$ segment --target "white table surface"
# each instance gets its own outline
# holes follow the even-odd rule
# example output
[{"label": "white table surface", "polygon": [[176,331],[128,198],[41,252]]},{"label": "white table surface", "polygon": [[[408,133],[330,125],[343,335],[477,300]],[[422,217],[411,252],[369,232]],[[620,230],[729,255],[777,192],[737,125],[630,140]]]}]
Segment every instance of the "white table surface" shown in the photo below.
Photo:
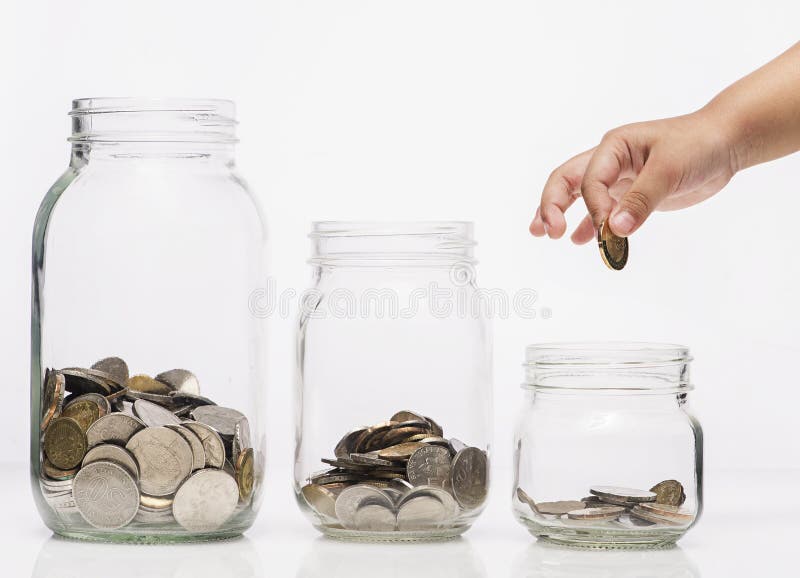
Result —
[{"label": "white table surface", "polygon": [[168,577],[172,578],[245,577],[406,578],[410,577],[499,578],[523,576],[557,578],[599,577],[646,578],[800,576],[800,548],[796,543],[800,533],[800,471],[731,471],[714,473],[706,485],[706,511],[701,521],[674,549],[659,551],[588,551],[554,547],[538,543],[511,517],[505,486],[507,475],[497,475],[489,507],[472,529],[459,539],[438,543],[408,544],[361,544],[340,542],[321,537],[298,512],[286,474],[274,473],[268,481],[266,498],[255,526],[241,539],[222,543],[160,546],[104,545],[68,541],[54,538],[41,522],[34,507],[25,464],[1,464],[0,494],[4,497],[6,516],[0,530],[2,577],[69,578]]}]

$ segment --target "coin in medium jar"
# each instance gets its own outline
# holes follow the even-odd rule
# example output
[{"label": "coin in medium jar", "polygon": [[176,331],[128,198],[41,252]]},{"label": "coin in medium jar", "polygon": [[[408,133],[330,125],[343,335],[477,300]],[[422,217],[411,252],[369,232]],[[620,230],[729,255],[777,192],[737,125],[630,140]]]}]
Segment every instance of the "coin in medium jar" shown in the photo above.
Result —
[{"label": "coin in medium jar", "polygon": [[245,417],[242,413],[235,409],[214,405],[207,405],[194,408],[191,413],[194,420],[203,423],[212,427],[222,436],[234,436],[236,425],[241,419]]},{"label": "coin in medium jar", "polygon": [[69,470],[79,465],[88,448],[87,435],[76,420],[69,417],[58,417],[51,422],[44,434],[44,451],[47,457],[54,466],[62,470]]},{"label": "coin in medium jar", "polygon": [[396,523],[396,515],[393,509],[382,504],[376,503],[369,503],[361,506],[356,512],[354,520],[355,527],[359,530],[363,531],[378,532],[389,532],[394,531]]},{"label": "coin in medium jar", "polygon": [[408,459],[418,450],[425,447],[425,444],[418,442],[408,442],[390,446],[376,451],[378,457],[385,460],[394,461],[402,461]]},{"label": "coin in medium jar", "polygon": [[202,423],[190,421],[185,421],[180,424],[194,433],[201,440],[205,454],[205,459],[206,467],[219,469],[223,467],[225,463],[225,449],[224,442],[216,431],[211,427]]},{"label": "coin in medium jar", "polygon": [[116,384],[111,378],[102,372],[81,368],[66,368],[61,370],[66,382],[65,385],[66,390],[76,394],[95,393],[102,395],[110,395],[117,389]]},{"label": "coin in medium jar", "polygon": [[370,485],[362,484],[357,484],[349,487],[343,490],[336,499],[334,510],[337,518],[346,529],[357,529],[356,516],[359,507],[370,503],[382,505],[391,508],[393,503],[391,499],[379,489]]},{"label": "coin in medium jar", "polygon": [[668,519],[678,522],[690,522],[694,519],[694,515],[690,510],[676,506],[656,502],[654,503],[642,503],[635,506],[639,511],[643,510]]},{"label": "coin in medium jar", "polygon": [[304,499],[312,509],[319,514],[333,518],[336,518],[335,508],[336,494],[328,488],[312,483],[304,486],[301,490]]},{"label": "coin in medium jar", "polygon": [[131,453],[121,446],[113,444],[101,444],[95,446],[87,452],[82,462],[81,468],[98,461],[109,461],[125,467],[131,473],[134,478],[138,480],[139,476],[139,468],[137,463]]},{"label": "coin in medium jar", "polygon": [[453,495],[461,506],[466,509],[473,509],[478,507],[485,501],[488,490],[488,461],[486,453],[481,449],[474,447],[467,447],[457,453],[453,459],[450,474]]},{"label": "coin in medium jar", "polygon": [[356,443],[361,435],[369,428],[366,427],[360,427],[349,432],[342,437],[335,447],[334,454],[336,458],[345,459],[349,457],[351,453],[355,453],[356,449]]},{"label": "coin in medium jar", "polygon": [[196,395],[200,395],[199,379],[191,372],[184,369],[175,369],[163,372],[155,376],[156,380],[169,386],[174,391]]},{"label": "coin in medium jar", "polygon": [[399,501],[399,506],[410,500],[420,496],[427,496],[436,498],[444,506],[445,516],[445,520],[451,520],[458,516],[460,509],[458,504],[449,492],[442,488],[434,486],[417,486],[403,494]]},{"label": "coin in medium jar", "polygon": [[665,504],[673,506],[680,506],[685,502],[686,497],[683,485],[676,480],[665,480],[653,486],[650,491],[656,493],[656,503]]},{"label": "coin in medium jar", "polygon": [[145,424],[139,418],[125,413],[118,412],[109,414],[100,418],[91,425],[86,432],[87,439],[90,447],[103,443],[114,443],[120,445],[125,445],[135,433],[145,428]]},{"label": "coin in medium jar", "polygon": [[654,492],[630,488],[610,486],[595,486],[590,489],[590,493],[604,499],[608,498],[619,501],[632,502],[650,502],[655,501],[657,496]]},{"label": "coin in medium jar", "polygon": [[448,519],[448,515],[445,505],[433,496],[429,495],[419,495],[403,502],[398,508],[397,517],[397,529],[400,531],[406,531],[423,530],[435,528],[439,526]]},{"label": "coin in medium jar", "polygon": [[140,495],[135,480],[129,471],[116,463],[105,461],[98,461],[89,464],[82,468],[75,477],[73,483],[73,493],[76,506],[83,518],[92,526],[103,529],[116,529],[124,526],[134,519],[139,507]]},{"label": "coin in medium jar", "polygon": [[65,417],[71,417],[79,423],[84,431],[87,431],[90,425],[103,416],[111,413],[111,409],[110,404],[104,396],[94,393],[87,393],[74,398],[64,406],[61,415]]},{"label": "coin in medium jar", "polygon": [[239,491],[235,480],[227,473],[218,469],[204,469],[196,472],[184,482],[176,492],[172,506],[172,512],[175,519],[184,529],[194,532],[206,532],[213,531],[221,527],[233,514],[239,499]]},{"label": "coin in medium jar", "polygon": [[118,357],[109,357],[101,360],[92,365],[91,369],[98,370],[110,375],[118,383],[123,384],[129,379],[129,371],[127,363],[122,359]]},{"label": "coin in medium jar", "polygon": [[451,457],[449,450],[440,446],[428,445],[419,448],[409,457],[407,465],[407,475],[409,482],[415,486],[422,485],[445,487],[449,485],[450,481]]},{"label": "coin in medium jar", "polygon": [[140,470],[140,485],[142,492],[154,496],[164,496],[174,493],[183,481],[192,472],[193,456],[189,444],[178,432],[162,426],[146,428],[133,435],[126,445],[126,449],[131,452],[138,462]]},{"label": "coin in medium jar", "polygon": [[181,420],[170,411],[152,402],[142,399],[137,399],[133,405],[133,414],[149,427],[153,427],[171,425],[181,425]]},{"label": "coin in medium jar", "polygon": [[232,460],[236,462],[240,453],[244,451],[248,448],[252,447],[251,434],[248,418],[244,417],[235,424],[232,445]]},{"label": "coin in medium jar", "polygon": [[624,237],[619,237],[613,233],[605,220],[601,224],[597,236],[598,244],[603,262],[611,269],[616,270],[620,270],[624,268],[628,260],[629,248],[628,239]]}]

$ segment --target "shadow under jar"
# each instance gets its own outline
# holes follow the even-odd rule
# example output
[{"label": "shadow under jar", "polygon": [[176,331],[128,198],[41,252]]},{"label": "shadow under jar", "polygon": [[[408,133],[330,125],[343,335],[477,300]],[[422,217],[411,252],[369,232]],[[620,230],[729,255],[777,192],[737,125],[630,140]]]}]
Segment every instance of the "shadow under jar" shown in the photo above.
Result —
[{"label": "shadow under jar", "polygon": [[491,428],[491,341],[479,290],[475,284],[471,223],[351,223],[317,222],[312,233],[314,274],[312,287],[304,296],[299,320],[295,484],[298,503],[319,531],[338,538],[377,540],[426,540],[453,537],[466,531],[484,507],[489,481],[488,451]]},{"label": "shadow under jar", "polygon": [[249,311],[248,299],[264,282],[265,224],[258,203],[236,172],[234,163],[235,123],[233,102],[212,100],[102,98],[73,101],[71,164],[43,199],[34,227],[33,252],[31,422],[31,472],[34,495],[42,520],[57,534],[85,540],[148,542],[209,540],[237,536],[252,524],[257,512],[264,465],[264,434],[260,412],[265,385],[263,320]]},{"label": "shadow under jar", "polygon": [[703,451],[702,429],[688,409],[690,350],[678,345],[635,343],[534,344],[526,349],[525,399],[516,429],[513,510],[518,520],[536,537],[555,543],[602,548],[655,548],[673,545],[699,519],[702,509]]}]

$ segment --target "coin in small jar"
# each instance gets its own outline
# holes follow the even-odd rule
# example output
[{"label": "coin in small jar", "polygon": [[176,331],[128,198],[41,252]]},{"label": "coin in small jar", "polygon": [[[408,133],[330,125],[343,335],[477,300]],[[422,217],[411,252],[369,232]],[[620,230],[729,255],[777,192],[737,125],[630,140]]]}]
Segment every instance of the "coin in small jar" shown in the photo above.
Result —
[{"label": "coin in small jar", "polygon": [[673,506],[680,506],[685,502],[686,498],[685,492],[682,484],[676,480],[665,480],[652,487],[650,491],[655,493],[657,497],[655,501],[660,504],[665,504]]},{"label": "coin in small jar", "polygon": [[567,518],[574,520],[584,520],[603,521],[616,519],[621,514],[627,510],[623,507],[600,507],[596,508],[588,508],[572,511],[567,513]]},{"label": "coin in small jar", "polygon": [[600,253],[604,263],[611,269],[616,270],[620,270],[624,268],[628,260],[629,248],[628,239],[624,237],[619,237],[612,232],[606,221],[602,222],[598,231],[597,238]]}]

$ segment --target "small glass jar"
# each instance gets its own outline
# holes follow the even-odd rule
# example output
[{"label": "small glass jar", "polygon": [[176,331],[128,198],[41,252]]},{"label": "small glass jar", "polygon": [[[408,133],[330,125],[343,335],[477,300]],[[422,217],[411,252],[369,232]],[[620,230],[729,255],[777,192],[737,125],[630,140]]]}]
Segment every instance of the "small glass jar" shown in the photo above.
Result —
[{"label": "small glass jar", "polygon": [[79,539],[141,542],[210,540],[238,535],[252,524],[257,511],[264,466],[264,433],[261,410],[265,385],[264,321],[248,309],[249,297],[265,280],[266,230],[259,204],[235,170],[235,111],[233,102],[214,100],[101,98],[74,100],[72,112],[72,152],[69,167],[44,198],[35,221],[33,237],[31,473],[35,499],[42,519],[57,534]]},{"label": "small glass jar", "polygon": [[689,378],[690,350],[678,345],[630,343],[533,344],[526,351],[525,399],[516,430],[513,505],[515,516],[534,536],[555,543],[604,548],[649,548],[670,546],[698,521],[702,510],[703,453],[702,429],[688,409],[688,394],[693,388]]},{"label": "small glass jar", "polygon": [[318,530],[338,538],[382,540],[414,540],[444,538],[464,533],[483,509],[488,491],[488,457],[491,427],[491,341],[481,292],[475,284],[472,227],[471,223],[360,223],[316,222],[312,234],[313,287],[304,295],[298,331],[298,359],[295,484],[298,503]]}]

